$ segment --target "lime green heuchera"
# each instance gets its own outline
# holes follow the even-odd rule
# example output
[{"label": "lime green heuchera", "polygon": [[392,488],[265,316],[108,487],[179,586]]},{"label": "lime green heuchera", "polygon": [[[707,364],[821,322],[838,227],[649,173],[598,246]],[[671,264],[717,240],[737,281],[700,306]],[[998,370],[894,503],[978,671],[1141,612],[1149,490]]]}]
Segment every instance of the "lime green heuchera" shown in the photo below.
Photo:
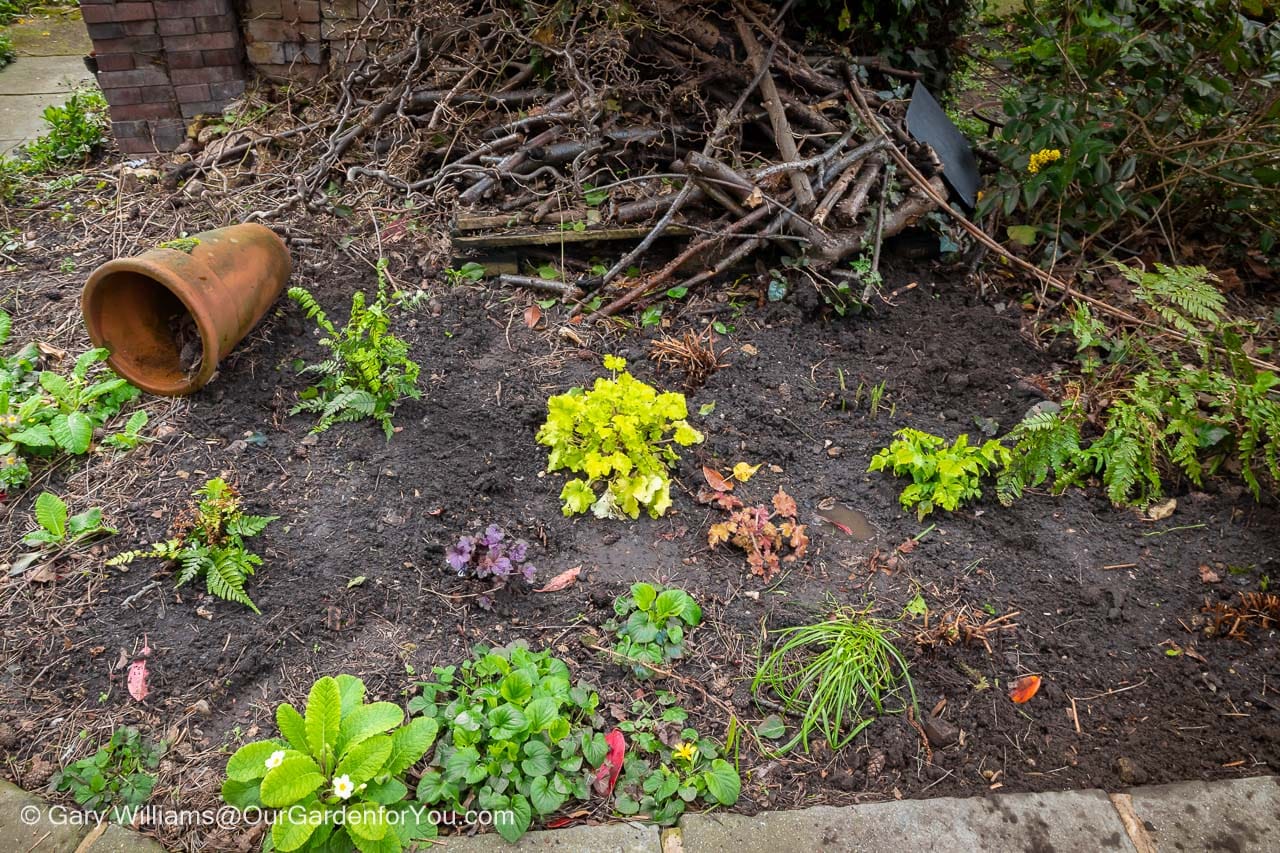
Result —
[{"label": "lime green heuchera", "polygon": [[266,807],[276,810],[264,848],[280,851],[349,851],[397,853],[417,841],[435,836],[436,828],[410,796],[404,777],[435,742],[439,724],[433,718],[417,717],[403,726],[404,712],[391,702],[364,702],[365,687],[359,679],[346,674],[318,679],[312,688],[303,714],[287,703],[278,706],[276,718],[282,737],[245,744],[229,759],[222,794],[225,801],[241,810]]},{"label": "lime green heuchera", "polygon": [[688,446],[704,441],[703,435],[686,421],[688,413],[684,394],[671,392],[661,393],[628,373],[623,359],[612,355],[604,357],[604,366],[612,372],[612,378],[598,378],[590,392],[579,386],[548,400],[548,418],[537,434],[537,441],[550,448],[548,471],[563,469],[586,475],[569,480],[560,492],[566,517],[591,509],[599,518],[638,518],[641,508],[655,518],[662,516],[671,504],[669,468],[680,459],[672,445]]}]

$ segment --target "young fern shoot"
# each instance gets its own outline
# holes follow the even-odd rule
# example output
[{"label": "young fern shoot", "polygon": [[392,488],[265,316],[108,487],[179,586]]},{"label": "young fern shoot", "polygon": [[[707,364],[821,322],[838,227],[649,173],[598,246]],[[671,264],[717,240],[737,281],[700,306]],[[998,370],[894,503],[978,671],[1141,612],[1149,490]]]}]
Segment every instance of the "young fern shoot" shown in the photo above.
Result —
[{"label": "young fern shoot", "polygon": [[259,556],[247,550],[244,540],[259,534],[279,516],[245,515],[241,509],[239,496],[235,489],[219,477],[208,481],[195,495],[199,500],[190,513],[194,517],[175,523],[176,537],[148,548],[125,552],[107,561],[110,566],[125,565],[141,558],[155,558],[175,562],[179,568],[175,585],[179,587],[203,576],[209,594],[245,605],[256,613],[261,612],[244,590],[247,580],[263,562]]},{"label": "young fern shoot", "polygon": [[409,347],[404,340],[390,332],[392,312],[416,308],[424,295],[410,295],[400,291],[388,293],[386,283],[386,262],[385,258],[377,264],[377,292],[371,303],[362,290],[354,293],[349,320],[340,330],[332,323],[312,294],[300,287],[291,287],[287,295],[302,307],[308,319],[316,323],[322,335],[319,343],[330,351],[330,357],[318,363],[306,366],[302,372],[319,376],[319,380],[299,395],[299,401],[290,414],[305,412],[319,416],[312,433],[324,432],[336,423],[372,418],[379,421],[389,441],[393,433],[392,413],[402,399],[421,399],[418,383],[420,366],[408,357]]}]

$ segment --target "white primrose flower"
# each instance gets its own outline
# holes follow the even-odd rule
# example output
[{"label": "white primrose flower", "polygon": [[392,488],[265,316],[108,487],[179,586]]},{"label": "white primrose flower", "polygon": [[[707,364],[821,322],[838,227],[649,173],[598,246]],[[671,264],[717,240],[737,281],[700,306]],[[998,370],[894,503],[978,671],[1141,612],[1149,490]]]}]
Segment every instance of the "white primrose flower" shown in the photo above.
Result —
[{"label": "white primrose flower", "polygon": [[349,775],[344,774],[333,779],[333,793],[341,799],[345,800],[350,798],[355,791],[355,787],[351,781]]},{"label": "white primrose flower", "polygon": [[269,769],[273,769],[280,766],[285,758],[286,752],[285,750],[276,750],[265,760],[265,766]]}]

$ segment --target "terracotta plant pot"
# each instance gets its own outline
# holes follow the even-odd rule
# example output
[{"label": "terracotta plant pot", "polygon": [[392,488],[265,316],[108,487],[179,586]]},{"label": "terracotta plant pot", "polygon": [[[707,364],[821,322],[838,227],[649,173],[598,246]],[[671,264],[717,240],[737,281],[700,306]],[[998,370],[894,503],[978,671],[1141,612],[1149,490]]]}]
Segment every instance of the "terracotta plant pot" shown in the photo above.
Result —
[{"label": "terracotta plant pot", "polygon": [[82,313],[93,345],[110,349],[109,365],[120,375],[147,392],[167,397],[191,394],[210,381],[218,365],[257,324],[281,292],[291,272],[291,260],[285,244],[273,231],[259,224],[242,224],[200,233],[188,240],[172,241],[175,247],[158,247],[136,257],[115,259],[100,266],[88,278],[82,294]]}]

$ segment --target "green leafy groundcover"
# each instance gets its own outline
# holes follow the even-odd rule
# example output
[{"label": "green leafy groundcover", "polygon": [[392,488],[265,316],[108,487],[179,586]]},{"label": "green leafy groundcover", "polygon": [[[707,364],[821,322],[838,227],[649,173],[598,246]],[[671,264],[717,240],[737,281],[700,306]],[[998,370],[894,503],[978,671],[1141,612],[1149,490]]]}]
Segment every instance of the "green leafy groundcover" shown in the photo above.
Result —
[{"label": "green leafy groundcover", "polygon": [[[535,822],[572,802],[610,795],[615,812],[669,824],[695,800],[710,806],[734,804],[742,786],[735,767],[719,756],[719,746],[683,725],[688,715],[669,693],[661,693],[661,719],[642,701],[633,706],[634,716],[605,737],[597,692],[589,685],[574,682],[566,662],[517,642],[502,648],[476,647],[473,658],[457,666],[437,667],[409,704],[409,717],[392,702],[365,702],[363,683],[348,674],[318,679],[302,713],[283,703],[275,714],[281,736],[244,745],[229,759],[222,797],[235,807],[275,809],[263,850],[393,853],[437,834],[432,819],[451,813],[491,811],[495,831],[514,842]],[[623,731],[634,738],[634,750],[623,758]]]}]

